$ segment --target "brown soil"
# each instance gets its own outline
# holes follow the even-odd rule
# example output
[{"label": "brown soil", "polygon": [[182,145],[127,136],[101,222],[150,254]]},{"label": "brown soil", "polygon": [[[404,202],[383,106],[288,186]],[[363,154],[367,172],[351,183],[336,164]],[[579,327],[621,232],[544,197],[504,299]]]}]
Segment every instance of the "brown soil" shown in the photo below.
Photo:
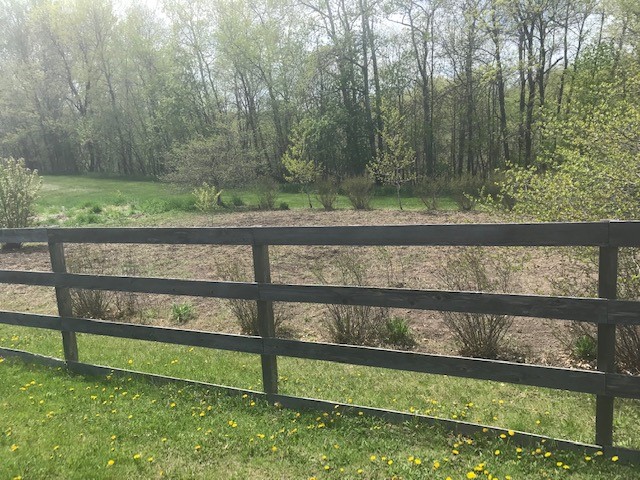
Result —
[{"label": "brown soil", "polygon": [[[369,247],[303,247],[278,246],[270,248],[272,281],[279,283],[320,283],[314,270],[321,269],[328,283],[343,283],[334,259],[345,253],[355,256],[368,267],[364,284],[425,289],[443,288],[439,273],[448,257],[460,251],[458,247],[390,247],[385,249]],[[138,275],[177,278],[208,279],[229,279],[229,270],[236,270],[240,280],[252,281],[251,248],[243,246],[107,245],[68,245],[66,249],[70,267],[89,257],[94,259],[92,273],[121,274],[134,270]],[[296,210],[292,211],[232,213],[194,218],[186,226],[226,226],[341,225],[460,223],[494,223],[500,219],[481,213],[436,213],[385,211],[340,211],[332,212]],[[138,313],[125,321],[176,326],[170,319],[171,303],[191,302],[198,313],[198,318],[188,323],[187,328],[238,333],[239,328],[230,313],[228,304],[222,300],[151,295],[137,295]],[[528,362],[561,365],[568,361],[559,338],[565,327],[564,322],[530,318],[516,318],[508,337],[510,357]],[[509,257],[519,268],[515,280],[509,289],[509,293],[548,294],[552,292],[551,278],[564,274],[566,253],[555,248],[487,248],[491,254]],[[403,317],[408,321],[418,342],[417,350],[432,353],[453,354],[457,348],[439,312],[428,312],[409,310],[393,310],[392,315]],[[284,313],[286,331],[298,339],[329,341],[324,322],[326,306],[310,304],[287,304],[279,307]],[[51,289],[11,285],[0,285],[0,300],[2,309],[56,314],[55,297]],[[0,268],[12,270],[50,270],[47,247],[39,245],[28,245],[18,252],[0,252]],[[176,222],[161,226],[178,226]]]}]

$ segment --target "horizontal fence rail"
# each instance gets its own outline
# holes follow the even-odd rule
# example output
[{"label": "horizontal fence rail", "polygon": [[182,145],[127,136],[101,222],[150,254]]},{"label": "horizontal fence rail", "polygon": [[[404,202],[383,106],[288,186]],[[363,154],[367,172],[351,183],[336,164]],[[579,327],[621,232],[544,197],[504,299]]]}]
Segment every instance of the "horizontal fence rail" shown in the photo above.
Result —
[{"label": "horizontal fence rail", "polygon": [[[290,406],[327,406],[327,401],[278,395],[277,357],[282,356],[551,388],[596,395],[596,447],[616,451],[612,444],[614,397],[640,399],[640,377],[615,373],[615,325],[640,325],[640,301],[616,300],[617,260],[619,247],[640,247],[640,222],[605,221],[589,223],[422,225],[307,227],[160,228],[72,228],[0,229],[0,243],[48,243],[51,258],[52,272],[0,270],[0,283],[55,287],[59,312],[58,316],[0,311],[0,323],[61,331],[63,338],[66,365],[72,370],[97,371],[107,368],[79,363],[75,333],[81,333],[234,351],[260,355],[262,362],[264,397],[272,401],[284,400]],[[600,250],[599,298],[585,298],[335,285],[292,285],[271,283],[268,245],[397,246],[596,247]],[[272,302],[286,302],[353,305],[520,316],[589,322],[598,325],[599,358],[597,371],[553,367],[509,362],[275,338]],[[67,273],[63,245],[67,243],[245,245],[253,248],[255,282],[235,282],[79,274]],[[238,335],[76,318],[71,313],[69,289],[100,290],[237,299],[257,302],[261,336]],[[389,418],[404,419],[408,415],[388,410],[369,409]],[[440,419],[447,427],[464,429],[464,422]],[[585,445],[563,440],[558,445],[580,447]],[[0,350],[27,358],[29,353]],[[537,435],[522,433],[533,440]],[[640,452],[629,450],[639,458]]]}]

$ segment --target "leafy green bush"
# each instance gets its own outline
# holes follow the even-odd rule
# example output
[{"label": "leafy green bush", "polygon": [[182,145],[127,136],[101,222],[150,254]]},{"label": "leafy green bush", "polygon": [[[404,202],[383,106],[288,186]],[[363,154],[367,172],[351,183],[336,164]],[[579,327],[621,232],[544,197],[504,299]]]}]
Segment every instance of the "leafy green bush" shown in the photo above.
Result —
[{"label": "leafy green bush", "polygon": [[221,206],[221,198],[222,190],[218,190],[215,186],[211,186],[204,182],[201,186],[193,190],[193,194],[196,200],[195,205],[196,209],[204,213],[211,212]]},{"label": "leafy green bush", "polygon": [[481,194],[484,183],[480,177],[469,174],[464,174],[461,176],[451,179],[449,187],[451,191],[454,200],[461,211],[470,211],[474,209],[481,196]]},{"label": "leafy green bush", "polygon": [[592,335],[588,335],[584,335],[578,336],[575,340],[572,351],[574,357],[580,360],[590,362],[596,360],[597,356],[597,341]]},{"label": "leafy green bush", "polygon": [[231,201],[234,206],[236,207],[240,207],[245,205],[245,203],[244,201],[239,195],[235,194],[232,197]]},{"label": "leafy green bush", "polygon": [[256,190],[258,197],[258,207],[263,210],[274,210],[275,208],[276,202],[280,187],[278,183],[272,177],[264,176],[259,178],[256,184]]},{"label": "leafy green bush", "polygon": [[173,303],[171,307],[171,320],[175,322],[180,324],[184,324],[190,321],[195,319],[197,315],[195,308],[191,303]]},{"label": "leafy green bush", "polygon": [[446,179],[443,175],[436,175],[431,177],[424,177],[413,187],[413,192],[423,203],[429,210],[437,210],[438,206],[439,198],[446,193],[448,185]]},{"label": "leafy green bush", "polygon": [[289,204],[286,202],[280,202],[278,210],[289,210],[290,208]]},{"label": "leafy green bush", "polygon": [[[516,266],[504,255],[489,255],[480,248],[466,248],[460,253],[447,259],[437,275],[443,287],[449,290],[466,291],[499,292],[506,292],[514,285]],[[505,351],[504,340],[513,322],[513,316],[459,312],[442,312],[443,318],[447,327],[453,334],[458,345],[460,354],[465,356],[496,359]]]},{"label": "leafy green bush", "polygon": [[384,334],[383,343],[399,348],[406,349],[410,349],[416,347],[416,342],[407,321],[403,318],[399,317],[392,317],[386,321],[386,330]]},{"label": "leafy green bush", "polygon": [[334,178],[328,178],[320,180],[316,184],[316,197],[320,202],[323,206],[325,211],[330,211],[334,210],[335,201],[336,201],[338,194],[337,180]]},{"label": "leafy green bush", "polygon": [[347,197],[352,205],[357,210],[369,210],[374,191],[374,181],[367,175],[362,176],[356,176],[345,179],[342,183],[341,187]]},{"label": "leafy green bush", "polygon": [[[20,228],[29,226],[34,213],[35,200],[41,187],[41,180],[36,170],[26,168],[24,159],[16,159],[10,158],[0,158],[0,228]],[[6,244],[3,248],[19,248],[20,244]]]}]

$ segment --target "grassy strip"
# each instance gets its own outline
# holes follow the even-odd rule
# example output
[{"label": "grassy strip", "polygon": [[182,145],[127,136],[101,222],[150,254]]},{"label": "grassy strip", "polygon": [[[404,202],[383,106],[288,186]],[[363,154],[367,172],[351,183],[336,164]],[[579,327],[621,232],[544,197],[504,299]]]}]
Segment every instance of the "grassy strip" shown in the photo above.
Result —
[{"label": "grassy strip", "polygon": [[[161,216],[169,213],[173,219],[176,215],[187,216],[196,212],[195,199],[191,193],[160,182],[71,176],[45,176],[42,193],[37,202],[37,208],[43,224],[81,225],[98,224],[112,225],[125,224],[138,221],[140,216]],[[222,197],[231,210],[238,209],[231,204],[234,197],[241,199],[245,206],[240,208],[258,208],[258,194],[250,189],[225,190]],[[292,209],[308,208],[307,197],[302,193],[280,192],[276,202],[276,207],[283,203]],[[372,201],[372,209],[398,209],[395,196],[379,192]],[[425,210],[422,203],[417,197],[405,197],[403,201],[403,207],[408,210]],[[339,196],[336,201],[336,209],[352,209],[351,205],[345,196]],[[441,198],[441,209],[450,210],[457,208],[450,198]],[[317,200],[313,199],[314,208],[323,209]]]},{"label": "grassy strip", "polygon": [[[439,376],[280,357],[279,362],[280,390],[282,394],[319,398],[331,401],[373,406],[491,425],[588,443],[593,442],[595,398],[589,395],[501,383]],[[262,390],[259,356],[254,355],[79,334],[80,360],[85,362],[225,385],[252,390]],[[0,345],[58,357],[63,356],[59,333],[18,327],[0,326]],[[619,447],[640,448],[640,402],[618,398],[616,406],[615,442]]]},{"label": "grassy strip", "polygon": [[0,366],[3,377],[0,387],[0,478],[268,478],[453,478],[550,478],[613,479],[633,478],[635,468],[615,463],[603,456],[586,457],[577,453],[556,452],[544,445],[523,450],[509,439],[452,437],[436,428],[410,424],[394,426],[372,418],[344,415],[338,410],[329,415],[281,410],[250,398],[228,397],[202,388],[173,385],[157,386],[141,381],[123,378],[87,378],[71,376],[62,371],[5,360]]}]

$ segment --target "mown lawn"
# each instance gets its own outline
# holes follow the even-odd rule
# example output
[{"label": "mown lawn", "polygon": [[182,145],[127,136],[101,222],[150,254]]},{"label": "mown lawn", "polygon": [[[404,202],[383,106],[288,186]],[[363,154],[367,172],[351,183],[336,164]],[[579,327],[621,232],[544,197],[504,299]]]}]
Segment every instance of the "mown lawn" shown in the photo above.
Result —
[{"label": "mown lawn", "polygon": [[329,415],[280,409],[249,397],[231,397],[199,387],[175,384],[159,386],[135,379],[108,376],[99,378],[72,376],[61,370],[24,364],[18,361],[4,360],[0,365],[0,478],[68,479],[103,478],[344,478],[463,479],[467,478],[520,479],[540,478],[633,479],[637,470],[602,456],[557,451],[548,446],[521,448],[508,437],[504,439],[481,435],[474,438],[453,437],[440,429],[417,424],[389,425],[378,419],[341,413],[338,408]]},{"label": "mown lawn", "polygon": [[[189,190],[158,182],[79,176],[44,176],[41,194],[37,202],[38,220],[40,224],[47,225],[57,224],[67,226],[101,224],[110,225],[143,223],[151,217],[161,221],[166,218],[185,217],[196,213],[195,198]],[[223,190],[222,198],[228,208],[220,209],[217,213],[246,209],[257,208],[258,202],[258,193],[250,189]],[[289,186],[285,191],[279,193],[276,202],[276,209],[284,203],[291,209],[309,208],[306,195]],[[380,188],[372,200],[372,209],[398,209],[396,197]],[[425,210],[424,204],[417,197],[405,196],[402,201],[406,210]],[[352,209],[351,205],[345,196],[339,195],[336,202],[336,209]],[[447,210],[456,209],[455,204],[449,197],[440,199],[440,208]],[[322,209],[320,202],[312,196],[313,208]],[[234,207],[233,198],[241,200],[243,205]]]}]

